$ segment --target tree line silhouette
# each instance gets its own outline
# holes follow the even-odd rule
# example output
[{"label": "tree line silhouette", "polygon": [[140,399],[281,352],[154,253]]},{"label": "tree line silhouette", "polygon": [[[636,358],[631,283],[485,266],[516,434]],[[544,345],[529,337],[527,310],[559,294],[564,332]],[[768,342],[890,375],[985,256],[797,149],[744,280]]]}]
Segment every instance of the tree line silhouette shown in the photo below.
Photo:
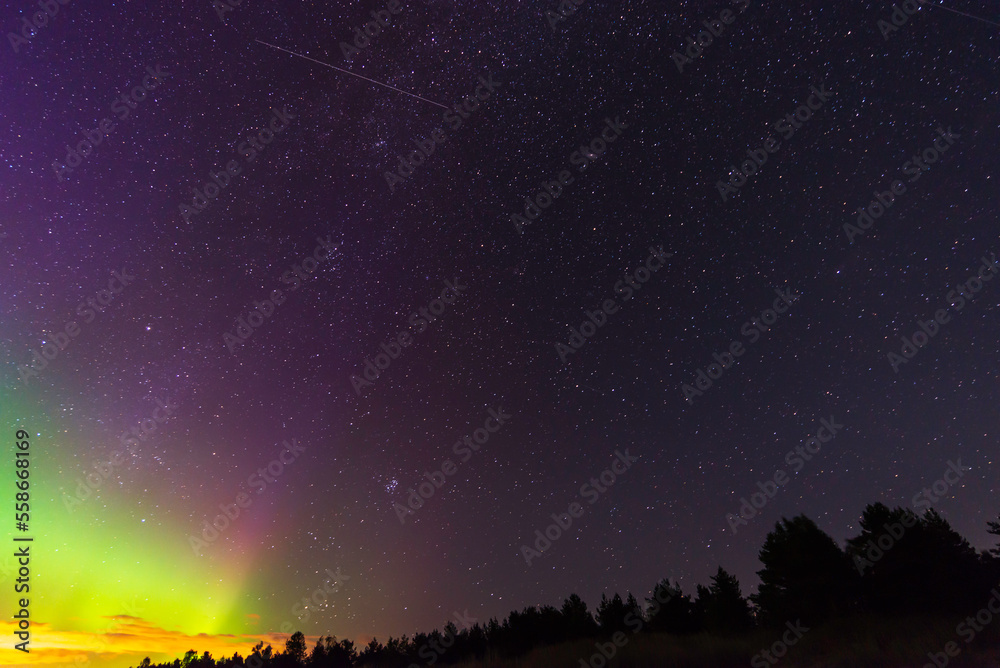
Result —
[{"label": "tree line silhouette", "polygon": [[[933,509],[917,516],[912,510],[877,503],[868,505],[862,514],[860,534],[847,540],[844,550],[805,515],[782,519],[767,536],[758,556],[762,564],[758,592],[745,598],[737,579],[720,566],[708,586],[698,584],[692,597],[668,579],[660,580],[642,606],[632,594],[603,596],[594,613],[576,593],[569,596],[559,608],[549,605],[514,610],[501,622],[496,619],[459,630],[452,621],[441,630],[388,639],[384,645],[375,638],[359,649],[352,641],[325,635],[310,649],[301,631],[289,637],[282,652],[258,642],[248,657],[213,658],[207,651],[200,658],[194,650],[171,662],[153,665],[147,657],[138,668],[347,668],[370,666],[374,668],[411,668],[473,660],[514,658],[541,646],[577,640],[608,638],[617,632],[632,633],[737,635],[762,627],[779,627],[792,620],[811,626],[860,614],[952,616],[982,607],[989,590],[1000,582],[1000,545],[980,554]],[[1000,537],[1000,517],[988,523],[988,533]]]}]

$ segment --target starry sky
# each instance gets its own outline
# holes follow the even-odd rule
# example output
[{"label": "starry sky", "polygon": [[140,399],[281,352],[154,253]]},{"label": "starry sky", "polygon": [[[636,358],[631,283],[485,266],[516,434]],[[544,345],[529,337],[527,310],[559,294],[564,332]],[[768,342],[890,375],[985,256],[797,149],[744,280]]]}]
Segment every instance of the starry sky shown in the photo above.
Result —
[{"label": "starry sky", "polygon": [[[263,638],[281,644],[283,627],[365,641],[440,627],[459,611],[483,621],[532,604],[557,604],[574,591],[594,606],[604,591],[648,595],[655,581],[672,576],[689,592],[722,565],[754,592],[760,544],[779,518],[805,512],[839,542],[856,533],[864,504],[906,505],[957,461],[970,470],[933,505],[978,548],[989,547],[985,521],[996,518],[1000,282],[984,282],[959,312],[952,294],[1000,250],[997,232],[1000,12],[967,0],[928,2],[894,26],[892,3],[851,0],[784,7],[756,2],[584,2],[558,16],[559,2],[217,2],[184,0],[157,6],[128,2],[66,4],[28,39],[7,37],[0,51],[0,351],[0,421],[8,444],[24,428],[32,441],[33,661],[62,662],[83,654],[112,666],[196,650],[230,655]],[[790,479],[744,527],[726,520],[780,468]],[[584,513],[529,565],[522,550],[575,501]],[[941,308],[952,316],[912,358],[893,365],[889,355]],[[824,419],[843,425],[810,461],[793,467],[785,456],[816,433]],[[844,229],[898,179],[906,188],[865,231]],[[636,460],[590,503],[580,487],[610,468],[620,450]],[[406,513],[407,498],[449,460],[455,466],[419,509]],[[0,22],[14,36],[38,6],[27,1],[7,4]],[[695,380],[735,342],[745,351],[706,388]],[[563,174],[560,194],[526,225],[526,203]],[[610,300],[606,323],[572,349],[573,331]],[[200,212],[195,193],[229,165],[237,167]],[[197,543],[222,506],[240,511],[215,538]],[[737,187],[722,187],[753,152],[767,160]],[[435,150],[412,169],[399,161],[430,141]],[[401,340],[397,356],[380,370],[365,365]],[[768,321],[777,293],[793,296],[787,311]],[[475,449],[459,444],[491,424],[495,430]],[[662,268],[645,272],[652,248],[663,254]],[[24,661],[5,645],[0,663]]]}]

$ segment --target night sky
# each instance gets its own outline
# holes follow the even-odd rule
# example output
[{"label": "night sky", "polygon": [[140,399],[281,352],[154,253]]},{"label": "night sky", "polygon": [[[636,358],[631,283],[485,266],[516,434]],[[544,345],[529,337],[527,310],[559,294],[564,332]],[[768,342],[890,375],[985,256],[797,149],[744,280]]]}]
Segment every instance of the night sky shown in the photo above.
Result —
[{"label": "night sky", "polygon": [[[839,542],[855,534],[865,504],[934,506],[980,550],[993,544],[985,523],[997,517],[1000,284],[990,260],[997,257],[1000,12],[968,0],[924,3],[910,16],[890,3],[612,2],[533,2],[215,2],[65,4],[28,40],[19,31],[38,4],[20,0],[4,6],[0,55],[0,258],[1,421],[8,444],[20,428],[32,434],[33,661],[63,661],[98,649],[109,666],[195,650],[242,654],[258,637],[281,645],[287,628],[359,640],[428,631],[464,612],[481,621],[578,593],[593,607],[604,592],[648,596],[657,580],[674,577],[689,594],[722,565],[755,592],[758,549],[778,518],[806,513]],[[781,470],[788,480],[753,518],[728,517]],[[583,512],[545,552],[529,557],[538,536],[575,502]],[[964,469],[960,480],[932,503],[921,496],[954,462]],[[833,422],[837,433],[815,454],[787,455]],[[898,195],[861,229],[856,220],[897,182]],[[202,533],[222,505],[236,515],[218,535]],[[918,349],[901,351],[922,322],[936,334]],[[440,484],[416,511],[407,506],[411,491]],[[726,370],[710,366],[736,343],[739,354]],[[295,607],[327,583],[326,604]],[[24,662],[5,642],[0,663]],[[4,581],[16,569],[5,548]]]}]

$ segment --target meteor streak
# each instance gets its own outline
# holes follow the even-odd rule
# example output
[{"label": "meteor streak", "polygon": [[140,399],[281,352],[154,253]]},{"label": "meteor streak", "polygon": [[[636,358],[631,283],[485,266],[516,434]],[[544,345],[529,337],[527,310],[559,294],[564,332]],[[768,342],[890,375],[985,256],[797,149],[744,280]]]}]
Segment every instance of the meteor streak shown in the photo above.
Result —
[{"label": "meteor streak", "polygon": [[346,74],[360,78],[364,80],[416,98],[447,110],[448,107],[411,93],[349,71],[309,57],[260,40],[255,40],[256,42],[290,54],[333,69]]}]

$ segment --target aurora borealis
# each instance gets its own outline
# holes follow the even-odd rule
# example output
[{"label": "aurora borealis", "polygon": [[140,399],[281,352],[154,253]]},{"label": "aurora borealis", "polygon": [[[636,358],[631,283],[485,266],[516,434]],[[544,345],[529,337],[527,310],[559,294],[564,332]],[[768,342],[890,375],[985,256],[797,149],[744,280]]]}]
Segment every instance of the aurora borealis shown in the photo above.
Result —
[{"label": "aurora borealis", "polygon": [[[516,608],[621,590],[644,596],[663,577],[692,589],[722,564],[752,592],[763,537],[779,518],[805,512],[838,541],[854,534],[865,502],[909,505],[959,457],[970,470],[933,505],[979,549],[992,545],[985,523],[997,517],[998,285],[976,272],[997,253],[1000,14],[966,0],[923,2],[901,21],[891,2],[827,2],[785,8],[751,1],[289,2],[186,0],[160,5],[19,0],[0,13],[6,44],[0,51],[0,199],[0,428],[10,449],[18,428],[31,434],[32,653],[13,651],[13,623],[4,617],[0,665],[124,666],[201,651],[230,655],[263,640],[280,645],[291,629],[367,641],[437,628],[459,613],[484,621]],[[530,546],[594,481],[604,490],[543,553]],[[781,468],[789,483],[737,532],[727,518]],[[844,427],[797,471],[784,460],[833,415]],[[904,342],[941,308],[952,316],[911,356]],[[978,276],[981,286],[957,309],[950,294]],[[615,460],[631,463],[611,486],[600,482]],[[10,548],[0,565],[6,584],[18,568]],[[17,602],[5,583],[3,609]],[[40,11],[46,25],[23,28]]]}]

